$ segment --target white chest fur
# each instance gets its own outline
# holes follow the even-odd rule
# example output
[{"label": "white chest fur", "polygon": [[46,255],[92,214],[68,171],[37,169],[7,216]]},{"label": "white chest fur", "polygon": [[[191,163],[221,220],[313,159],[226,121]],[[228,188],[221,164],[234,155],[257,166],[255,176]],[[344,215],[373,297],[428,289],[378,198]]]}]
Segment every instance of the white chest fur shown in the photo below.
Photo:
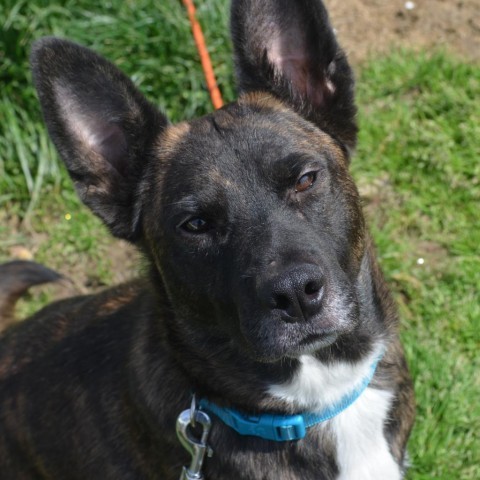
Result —
[{"label": "white chest fur", "polygon": [[383,432],[384,424],[388,414],[392,396],[390,392],[367,388],[358,400],[346,410],[330,421],[337,443],[337,460],[340,470],[339,480],[398,480],[402,478],[401,470],[391,454]]},{"label": "white chest fur", "polygon": [[[332,419],[317,428],[327,428],[335,436],[337,447],[337,461],[340,471],[338,480],[398,480],[402,478],[401,470],[391,454],[384,435],[384,424],[387,417],[392,398],[391,392],[367,388],[363,393],[352,405]],[[283,384],[273,385],[268,389],[272,396],[291,402],[300,411],[320,411],[327,407],[339,402],[341,398],[355,390],[367,375],[372,364],[380,351],[380,347],[363,361],[355,364],[340,362],[334,365],[326,366],[309,355],[302,356],[300,369],[292,380]]]}]

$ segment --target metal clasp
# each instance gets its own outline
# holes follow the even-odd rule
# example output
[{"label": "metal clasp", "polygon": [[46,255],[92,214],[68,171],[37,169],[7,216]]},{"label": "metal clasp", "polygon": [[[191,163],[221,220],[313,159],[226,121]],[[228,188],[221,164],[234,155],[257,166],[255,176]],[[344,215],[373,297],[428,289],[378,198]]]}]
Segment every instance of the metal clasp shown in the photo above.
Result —
[{"label": "metal clasp", "polygon": [[[189,452],[192,457],[191,463],[188,468],[184,466],[179,480],[203,480],[204,478],[201,471],[205,455],[209,457],[213,456],[213,452],[207,443],[208,436],[211,426],[211,418],[203,411],[196,409],[195,400],[193,398],[191,408],[182,412],[177,419],[176,428],[176,432],[179,439],[184,448]],[[193,429],[197,424],[201,426],[202,430],[200,438],[196,438]]]}]

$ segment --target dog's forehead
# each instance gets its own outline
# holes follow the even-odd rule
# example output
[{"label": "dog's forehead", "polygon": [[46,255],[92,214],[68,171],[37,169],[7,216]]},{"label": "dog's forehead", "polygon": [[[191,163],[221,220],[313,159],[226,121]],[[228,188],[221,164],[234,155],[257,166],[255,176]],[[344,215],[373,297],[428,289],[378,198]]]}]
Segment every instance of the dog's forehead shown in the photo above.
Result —
[{"label": "dog's forehead", "polygon": [[154,155],[159,157],[158,170],[160,177],[174,177],[174,185],[183,180],[185,187],[192,183],[200,182],[204,185],[210,182],[229,186],[242,180],[247,181],[256,173],[268,174],[276,169],[277,162],[296,155],[313,157],[328,151],[330,156],[344,162],[344,152],[331,137],[314,125],[304,119],[271,95],[262,92],[244,95],[237,101],[211,114],[195,120],[170,126],[163,131],[157,140]]}]

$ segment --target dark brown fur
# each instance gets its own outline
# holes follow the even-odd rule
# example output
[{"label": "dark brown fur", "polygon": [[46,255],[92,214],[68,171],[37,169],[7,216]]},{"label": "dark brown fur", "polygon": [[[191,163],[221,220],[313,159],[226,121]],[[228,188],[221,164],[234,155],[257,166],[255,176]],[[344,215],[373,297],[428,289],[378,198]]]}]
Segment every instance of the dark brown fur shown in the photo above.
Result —
[{"label": "dark brown fur", "polygon": [[[208,116],[174,126],[138,92],[133,83],[106,60],[81,46],[53,38],[38,41],[32,55],[34,77],[48,128],[82,199],[115,235],[138,245],[149,266],[144,278],[100,293],[56,302],[4,332],[0,340],[0,473],[2,480],[63,479],[176,479],[190,459],[175,437],[175,418],[190,405],[192,390],[215,403],[249,412],[299,413],[297,405],[271,396],[269,386],[289,381],[301,368],[300,355],[309,355],[330,368],[339,362],[356,365],[380,343],[387,348],[370,387],[390,391],[394,398],[383,431],[392,456],[401,470],[414,414],[413,389],[398,335],[398,318],[365,226],[359,195],[348,169],[356,138],[352,72],[335,38],[322,2],[315,0],[236,0],[232,7],[232,26],[240,99]],[[328,424],[310,430],[304,440],[278,443],[251,436],[241,436],[215,418],[208,441],[215,454],[204,462],[206,480],[334,480],[340,472],[335,434]],[[5,269],[0,284],[9,285],[18,275]],[[10,289],[4,304],[11,308],[18,290]]]}]

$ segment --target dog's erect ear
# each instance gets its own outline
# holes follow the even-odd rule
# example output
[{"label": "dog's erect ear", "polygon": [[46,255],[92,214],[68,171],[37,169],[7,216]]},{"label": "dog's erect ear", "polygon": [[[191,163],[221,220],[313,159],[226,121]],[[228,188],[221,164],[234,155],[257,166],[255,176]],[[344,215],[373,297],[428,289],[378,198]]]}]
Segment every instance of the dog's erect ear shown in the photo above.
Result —
[{"label": "dog's erect ear", "polygon": [[153,139],[167,123],[166,119],[144,98],[131,81],[112,64],[92,51],[71,42],[54,38],[44,38],[35,43],[32,50],[31,61],[34,78],[48,130],[73,180],[80,197],[107,225],[115,236],[134,241],[137,235],[140,212],[137,195],[140,180],[146,161],[146,152]]},{"label": "dog's erect ear", "polygon": [[267,90],[288,103],[300,114],[330,134],[349,150],[355,146],[357,128],[355,123],[354,86],[353,74],[344,54],[337,42],[325,8],[320,0],[232,0],[231,27],[234,46],[237,75],[240,92]]}]

